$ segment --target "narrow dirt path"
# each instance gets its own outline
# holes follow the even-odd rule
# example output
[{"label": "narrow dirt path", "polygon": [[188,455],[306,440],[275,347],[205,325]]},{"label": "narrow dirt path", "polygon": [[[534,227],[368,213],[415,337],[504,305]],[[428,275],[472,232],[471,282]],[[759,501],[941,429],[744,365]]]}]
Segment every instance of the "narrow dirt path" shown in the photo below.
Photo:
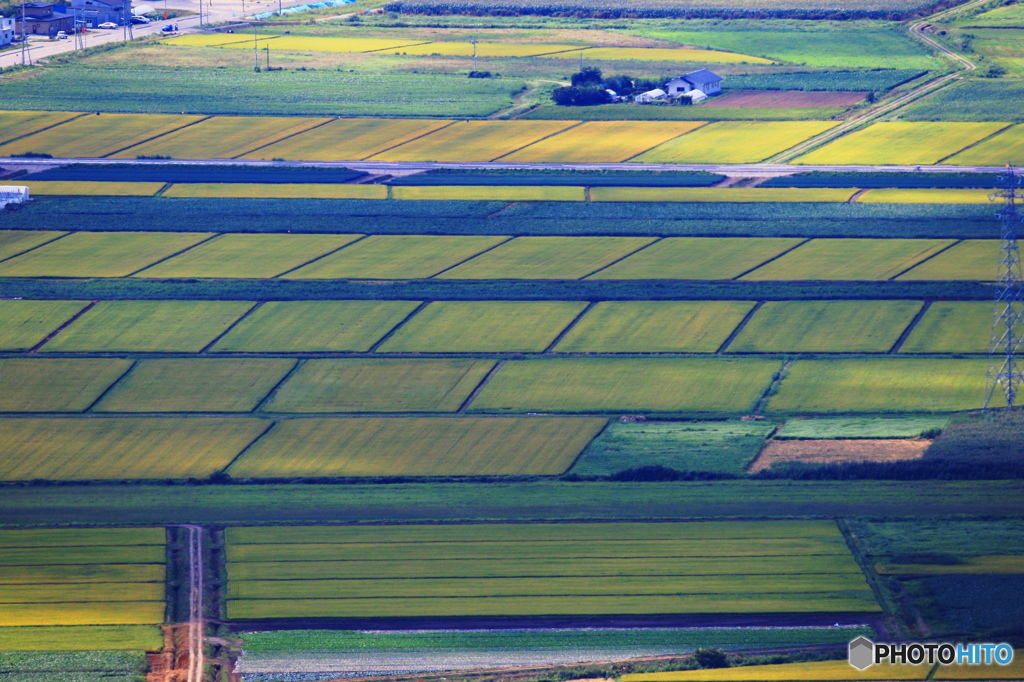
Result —
[{"label": "narrow dirt path", "polygon": [[202,555],[202,527],[195,525],[185,525],[189,535],[190,610],[189,621],[189,659],[188,682],[202,682],[205,665],[204,655],[205,643],[204,594],[204,569]]}]

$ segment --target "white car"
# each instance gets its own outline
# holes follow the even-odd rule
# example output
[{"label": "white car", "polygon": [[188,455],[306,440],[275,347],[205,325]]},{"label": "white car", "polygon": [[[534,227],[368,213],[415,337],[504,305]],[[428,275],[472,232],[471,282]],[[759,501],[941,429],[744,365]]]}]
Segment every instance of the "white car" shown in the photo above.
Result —
[{"label": "white car", "polygon": [[133,16],[131,19],[131,23],[136,24],[147,24],[151,23],[151,19],[144,16]]},{"label": "white car", "polygon": [[105,22],[99,24],[97,28],[104,29],[114,29],[119,28],[117,24],[113,22]]}]

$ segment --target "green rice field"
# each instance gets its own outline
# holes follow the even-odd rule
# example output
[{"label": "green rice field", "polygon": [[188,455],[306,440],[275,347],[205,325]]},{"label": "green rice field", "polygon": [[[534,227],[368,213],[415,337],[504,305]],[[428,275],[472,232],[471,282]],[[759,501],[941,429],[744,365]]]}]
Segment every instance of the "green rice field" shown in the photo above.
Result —
[{"label": "green rice field", "polygon": [[826,239],[812,240],[774,260],[742,276],[741,279],[754,281],[777,280],[885,280],[894,278],[924,260],[934,256],[955,242],[951,240],[927,239]]},{"label": "green rice field", "polygon": [[899,350],[908,353],[987,353],[989,349],[993,319],[993,303],[974,301],[967,302],[953,301],[935,301],[928,309]]},{"label": "green rice field", "polygon": [[7,351],[25,351],[37,346],[59,327],[68,321],[88,304],[83,301],[56,301],[13,300],[0,302],[0,349]]},{"label": "green rice field", "polygon": [[999,242],[994,239],[967,239],[957,244],[948,250],[900,275],[899,280],[966,280],[989,281],[996,279],[998,272],[998,256]]},{"label": "green rice field", "polygon": [[944,429],[950,419],[943,417],[931,417],[915,416],[911,417],[826,417],[788,420],[774,437],[776,439],[871,439],[916,438],[925,432]]},{"label": "green rice field", "polygon": [[499,279],[581,279],[630,254],[654,242],[654,238],[630,237],[519,237],[438,275],[442,279],[484,280]]},{"label": "green rice field", "polygon": [[99,398],[103,392],[130,368],[132,362],[121,359],[79,358],[73,359],[5,358],[0,360],[0,382],[5,388],[0,394],[0,412],[77,412],[85,410]]},{"label": "green rice field", "polygon": [[790,249],[799,245],[804,240],[793,238],[765,238],[759,239],[684,237],[670,237],[658,241],[648,247],[590,275],[589,279],[681,279],[706,280],[733,279]]},{"label": "green rice field", "polygon": [[5,230],[0,232],[0,260],[6,259],[66,235],[66,232],[52,231],[26,232],[21,231]]}]

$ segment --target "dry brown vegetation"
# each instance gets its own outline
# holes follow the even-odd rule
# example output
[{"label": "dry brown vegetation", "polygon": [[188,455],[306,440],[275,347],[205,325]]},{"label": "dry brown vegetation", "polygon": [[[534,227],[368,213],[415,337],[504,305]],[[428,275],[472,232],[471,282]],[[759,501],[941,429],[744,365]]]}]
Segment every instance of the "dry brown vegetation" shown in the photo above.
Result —
[{"label": "dry brown vegetation", "polygon": [[791,462],[821,464],[835,464],[859,462],[892,462],[919,459],[932,441],[921,439],[859,439],[855,440],[776,440],[769,443],[747,470],[752,474],[768,469],[774,464],[782,462]]}]

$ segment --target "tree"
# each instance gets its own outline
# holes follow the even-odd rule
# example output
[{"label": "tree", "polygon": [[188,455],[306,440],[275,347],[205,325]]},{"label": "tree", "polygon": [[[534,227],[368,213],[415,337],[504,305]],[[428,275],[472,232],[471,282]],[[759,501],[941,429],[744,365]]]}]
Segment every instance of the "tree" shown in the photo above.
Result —
[{"label": "tree", "polygon": [[603,80],[603,75],[601,70],[596,67],[584,67],[579,71],[571,76],[571,82],[572,86],[596,86],[601,84]]},{"label": "tree", "polygon": [[718,648],[698,648],[695,652],[694,657],[700,668],[724,668],[729,667],[729,663],[726,654]]},{"label": "tree", "polygon": [[603,104],[609,102],[611,98],[603,87],[595,86],[580,87],[572,86],[566,86],[556,89],[552,94],[552,100],[555,104],[563,106],[585,106]]},{"label": "tree", "polygon": [[620,75],[610,77],[605,80],[605,86],[614,91],[620,96],[627,96],[632,94],[634,86],[632,78],[627,75]]}]

